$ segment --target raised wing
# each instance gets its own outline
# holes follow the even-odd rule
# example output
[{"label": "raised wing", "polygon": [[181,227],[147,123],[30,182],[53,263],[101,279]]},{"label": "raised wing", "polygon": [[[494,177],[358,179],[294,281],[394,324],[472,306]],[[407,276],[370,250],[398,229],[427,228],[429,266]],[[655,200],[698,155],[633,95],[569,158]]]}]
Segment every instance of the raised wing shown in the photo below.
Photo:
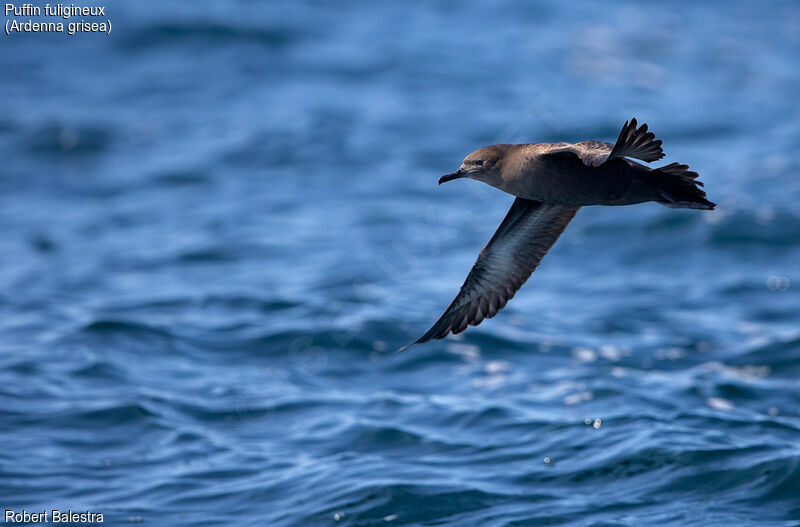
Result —
[{"label": "raised wing", "polygon": [[536,268],[576,213],[579,208],[544,204],[538,201],[516,198],[502,223],[488,244],[484,247],[455,299],[432,328],[414,343],[421,343],[461,332],[469,325],[477,325],[485,318],[491,318],[511,299]]},{"label": "raised wing", "polygon": [[609,160],[620,157],[631,157],[648,162],[655,161],[664,157],[661,140],[656,140],[655,136],[652,132],[648,132],[648,128],[647,124],[642,124],[642,126],[637,128],[637,122],[634,117],[630,122],[626,122],[621,131],[616,143],[608,157]]},{"label": "raised wing", "polygon": [[544,154],[555,156],[565,152],[576,155],[586,166],[595,167],[599,166],[606,162],[627,157],[635,158],[643,161],[650,162],[663,158],[662,141],[655,139],[655,135],[648,131],[648,124],[642,124],[639,128],[636,118],[626,121],[615,144],[596,141],[584,141],[573,144],[564,144]]}]

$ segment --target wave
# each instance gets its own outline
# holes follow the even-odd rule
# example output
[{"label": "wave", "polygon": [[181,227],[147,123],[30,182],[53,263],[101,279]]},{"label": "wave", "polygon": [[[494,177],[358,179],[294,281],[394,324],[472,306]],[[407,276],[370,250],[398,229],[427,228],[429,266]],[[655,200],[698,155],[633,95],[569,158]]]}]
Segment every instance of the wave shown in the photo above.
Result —
[{"label": "wave", "polygon": [[238,24],[196,20],[183,22],[159,23],[140,27],[127,33],[120,41],[120,45],[127,50],[156,49],[163,50],[165,46],[179,46],[183,47],[195,45],[208,46],[227,46],[239,44],[253,44],[267,48],[278,48],[286,46],[294,42],[296,38],[296,33],[287,29],[279,28],[249,27],[244,24]]}]

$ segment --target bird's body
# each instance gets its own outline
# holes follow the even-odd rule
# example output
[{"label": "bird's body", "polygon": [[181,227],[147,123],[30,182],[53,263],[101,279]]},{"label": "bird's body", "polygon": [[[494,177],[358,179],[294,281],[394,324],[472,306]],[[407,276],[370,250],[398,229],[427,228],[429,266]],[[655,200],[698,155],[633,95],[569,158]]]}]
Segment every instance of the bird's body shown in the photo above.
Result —
[{"label": "bird's body", "polygon": [[[634,204],[657,198],[652,188],[637,187],[634,183],[637,179],[635,173],[640,170],[647,171],[651,169],[638,163],[627,161],[607,165],[587,166],[582,159],[601,159],[607,156],[611,149],[609,145],[604,151],[594,146],[607,144],[592,142],[590,146],[585,143],[548,143],[513,145],[493,145],[506,151],[505,160],[501,169],[502,174],[497,187],[514,196],[546,203],[574,206]],[[561,153],[574,155],[552,155]]]},{"label": "bird's body", "polygon": [[467,156],[458,171],[440,178],[439,183],[466,177],[484,182],[517,197],[511,208],[495,234],[481,252],[459,293],[437,323],[415,343],[441,338],[452,332],[456,333],[495,315],[525,282],[580,208],[592,205],[628,205],[652,201],[674,208],[713,209],[714,205],[706,199],[696,172],[689,171],[689,166],[676,163],[653,169],[628,158],[651,162],[663,157],[660,140],[634,119],[624,126],[615,144],[596,141],[569,143],[500,144],[482,148]]}]

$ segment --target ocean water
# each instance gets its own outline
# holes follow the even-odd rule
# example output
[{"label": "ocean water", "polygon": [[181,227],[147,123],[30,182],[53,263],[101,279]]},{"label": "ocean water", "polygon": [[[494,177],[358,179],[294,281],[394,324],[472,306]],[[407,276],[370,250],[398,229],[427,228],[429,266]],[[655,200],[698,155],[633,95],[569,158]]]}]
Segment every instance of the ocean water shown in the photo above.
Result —
[{"label": "ocean water", "polygon": [[[781,526],[800,525],[800,208],[800,6],[795,2],[556,3],[517,0],[387,4],[363,0],[265,3],[199,0],[150,3],[108,1],[111,35],[0,34],[0,233],[0,507],[17,511],[55,509],[104,513],[105,525],[224,526],[510,526]],[[654,204],[581,210],[529,282],[498,316],[456,337],[394,352],[423,333],[447,306],[513,198],[474,181],[435,184],[473,149],[497,142],[614,140],[622,123],[633,116],[647,123],[664,142],[666,162],[683,161],[699,172],[717,211],[671,210]]]}]

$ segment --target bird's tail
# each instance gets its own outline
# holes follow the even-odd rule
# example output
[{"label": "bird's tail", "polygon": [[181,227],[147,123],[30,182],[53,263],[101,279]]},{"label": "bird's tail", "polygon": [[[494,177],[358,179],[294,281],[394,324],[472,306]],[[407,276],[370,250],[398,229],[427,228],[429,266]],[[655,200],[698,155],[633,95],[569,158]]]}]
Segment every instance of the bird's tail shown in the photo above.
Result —
[{"label": "bird's tail", "polygon": [[716,204],[706,199],[706,192],[702,189],[703,183],[697,180],[698,173],[689,170],[689,166],[675,162],[653,170],[649,172],[642,178],[655,187],[659,197],[656,201],[664,206],[672,208],[686,208],[712,210]]}]

